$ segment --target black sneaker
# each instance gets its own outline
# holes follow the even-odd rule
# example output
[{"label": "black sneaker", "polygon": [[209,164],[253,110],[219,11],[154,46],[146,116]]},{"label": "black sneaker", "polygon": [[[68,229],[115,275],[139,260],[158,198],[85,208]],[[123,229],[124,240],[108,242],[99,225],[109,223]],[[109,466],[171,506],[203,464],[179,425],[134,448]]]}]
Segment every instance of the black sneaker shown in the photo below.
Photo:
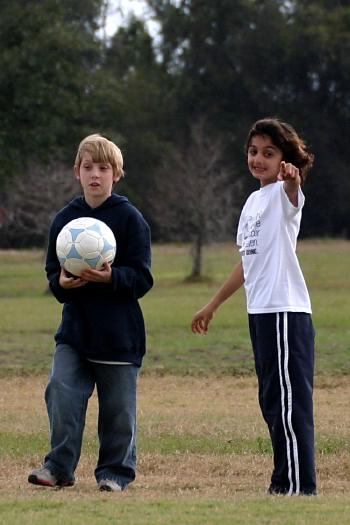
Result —
[{"label": "black sneaker", "polygon": [[268,493],[272,495],[285,495],[289,493],[289,489],[272,484],[271,484],[269,488],[268,489]]},{"label": "black sneaker", "polygon": [[[268,493],[272,495],[285,495],[289,494],[289,489],[275,485],[271,484],[268,490]],[[303,489],[305,490],[300,490],[299,495],[311,496],[315,496],[318,494],[317,493],[316,489]],[[294,494],[296,493],[292,493],[292,495]]]}]

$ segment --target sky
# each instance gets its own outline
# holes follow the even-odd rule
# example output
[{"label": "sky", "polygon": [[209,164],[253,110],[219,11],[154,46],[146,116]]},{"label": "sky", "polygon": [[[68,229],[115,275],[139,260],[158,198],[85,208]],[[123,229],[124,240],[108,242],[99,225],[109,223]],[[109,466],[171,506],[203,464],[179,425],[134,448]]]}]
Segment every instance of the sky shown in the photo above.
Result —
[{"label": "sky", "polygon": [[[136,16],[147,18],[147,4],[142,0],[110,0],[105,29],[107,37],[110,37],[114,35],[120,25],[127,19],[130,14],[135,13]],[[151,20],[146,23],[148,29],[152,35],[155,35],[157,31],[157,24]]]}]

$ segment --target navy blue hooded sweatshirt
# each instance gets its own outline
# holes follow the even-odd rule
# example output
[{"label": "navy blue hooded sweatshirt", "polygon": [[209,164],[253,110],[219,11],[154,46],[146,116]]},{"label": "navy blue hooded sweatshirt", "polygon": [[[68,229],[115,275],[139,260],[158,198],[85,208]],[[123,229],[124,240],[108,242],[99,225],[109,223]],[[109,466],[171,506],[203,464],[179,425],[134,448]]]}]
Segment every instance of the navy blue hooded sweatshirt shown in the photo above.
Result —
[{"label": "navy blue hooded sweatshirt", "polygon": [[[46,263],[46,271],[51,291],[59,302],[64,304],[62,314],[62,321],[55,336],[56,342],[69,344],[90,359],[109,361],[129,362],[141,367],[145,349],[145,327],[142,313],[138,300],[150,290],[153,284],[153,280],[150,270],[151,264],[150,231],[148,225],[139,211],[123,196],[112,194],[99,207],[91,208],[82,197],[77,197],[59,212],[53,221],[50,231]],[[56,239],[63,226],[73,219],[81,217],[93,217],[106,223],[113,231],[117,244],[117,254],[112,266],[112,283],[89,283],[81,288],[65,290],[59,285],[60,266],[56,253]]]}]

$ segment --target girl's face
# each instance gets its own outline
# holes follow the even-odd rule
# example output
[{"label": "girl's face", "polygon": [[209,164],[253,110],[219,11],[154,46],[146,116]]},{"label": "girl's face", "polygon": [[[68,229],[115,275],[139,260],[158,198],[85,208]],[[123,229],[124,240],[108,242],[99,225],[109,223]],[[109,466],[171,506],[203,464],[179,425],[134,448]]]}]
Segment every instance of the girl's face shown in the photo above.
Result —
[{"label": "girl's face", "polygon": [[249,169],[254,178],[259,179],[262,187],[277,181],[277,176],[280,170],[280,164],[283,159],[283,154],[280,148],[274,145],[271,139],[268,135],[254,135],[251,140],[248,149],[248,155],[247,160]]}]

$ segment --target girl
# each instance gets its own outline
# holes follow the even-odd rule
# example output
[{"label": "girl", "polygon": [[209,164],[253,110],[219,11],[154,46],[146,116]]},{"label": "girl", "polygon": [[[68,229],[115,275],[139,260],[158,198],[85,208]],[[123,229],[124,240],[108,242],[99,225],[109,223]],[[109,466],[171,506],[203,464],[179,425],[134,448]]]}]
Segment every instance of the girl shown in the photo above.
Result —
[{"label": "girl", "polygon": [[296,243],[301,221],[301,211],[305,201],[301,187],[313,163],[313,155],[307,151],[305,144],[290,125],[275,118],[266,118],[256,122],[249,132],[246,145],[248,167],[253,177],[260,181],[260,189],[249,196],[242,210],[237,231],[237,242],[241,256],[241,261],[207,305],[194,315],[191,327],[194,333],[207,333],[209,323],[218,307],[244,284],[246,293],[250,335],[253,348],[259,387],[259,404],[270,433],[274,454],[274,465],[269,494],[316,494],[316,481],[314,456],[313,389],[314,359],[314,333],[309,295],[296,255]]}]

